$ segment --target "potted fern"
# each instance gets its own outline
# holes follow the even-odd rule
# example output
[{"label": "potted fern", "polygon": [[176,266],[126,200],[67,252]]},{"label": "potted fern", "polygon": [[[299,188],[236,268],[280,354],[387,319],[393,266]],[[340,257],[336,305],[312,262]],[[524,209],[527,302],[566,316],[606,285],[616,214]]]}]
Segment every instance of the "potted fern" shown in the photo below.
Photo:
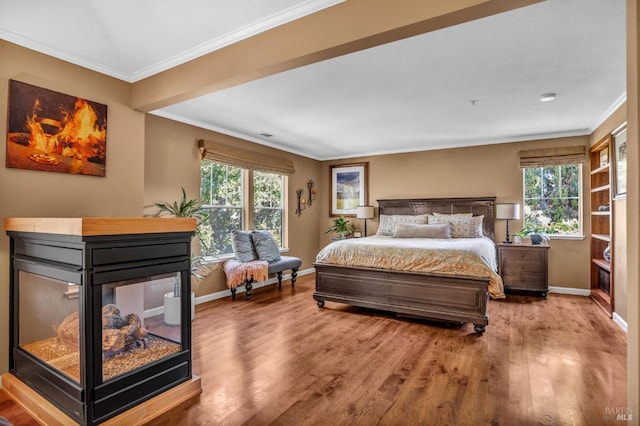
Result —
[{"label": "potted fern", "polygon": [[325,234],[332,232],[338,233],[340,235],[340,239],[344,239],[351,233],[355,230],[355,226],[346,220],[344,216],[339,217],[334,219],[332,225],[326,229]]},{"label": "potted fern", "polygon": [[[182,191],[181,200],[172,202],[156,202],[154,204],[158,210],[155,216],[169,216],[179,218],[197,218],[196,237],[202,242],[207,239],[202,238],[201,224],[204,218],[201,208],[201,202],[197,199],[187,199],[185,189],[181,188]],[[179,274],[174,279],[173,291],[164,295],[164,315],[165,323],[172,325],[180,325],[180,308],[181,304],[180,295],[180,288],[181,284]],[[191,254],[191,275],[197,278],[204,278],[201,274],[203,263],[203,256]],[[191,291],[191,318],[193,321],[195,309],[195,292]]]}]

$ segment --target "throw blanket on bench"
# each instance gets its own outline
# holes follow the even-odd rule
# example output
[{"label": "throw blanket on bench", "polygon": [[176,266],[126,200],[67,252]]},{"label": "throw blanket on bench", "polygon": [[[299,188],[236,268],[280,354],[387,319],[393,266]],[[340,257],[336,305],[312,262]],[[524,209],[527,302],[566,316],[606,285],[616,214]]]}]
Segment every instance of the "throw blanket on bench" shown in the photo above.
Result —
[{"label": "throw blanket on bench", "polygon": [[256,260],[248,262],[240,262],[234,259],[231,259],[224,263],[224,269],[227,279],[227,284],[230,289],[234,289],[239,286],[245,284],[246,280],[258,282],[266,281],[268,278],[268,262],[266,261]]}]

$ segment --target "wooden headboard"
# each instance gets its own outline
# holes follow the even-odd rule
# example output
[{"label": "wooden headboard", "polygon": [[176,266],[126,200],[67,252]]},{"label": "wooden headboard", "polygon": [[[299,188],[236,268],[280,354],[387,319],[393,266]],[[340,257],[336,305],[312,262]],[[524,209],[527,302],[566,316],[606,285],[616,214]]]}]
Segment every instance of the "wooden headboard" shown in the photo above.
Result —
[{"label": "wooden headboard", "polygon": [[494,223],[495,221],[495,201],[496,197],[481,197],[477,198],[437,198],[415,199],[387,199],[377,200],[379,207],[379,214],[390,215],[402,214],[405,215],[412,215],[429,214],[434,212],[446,214],[461,213],[467,213],[471,212],[475,216],[484,215],[483,224],[483,234],[495,241]]}]

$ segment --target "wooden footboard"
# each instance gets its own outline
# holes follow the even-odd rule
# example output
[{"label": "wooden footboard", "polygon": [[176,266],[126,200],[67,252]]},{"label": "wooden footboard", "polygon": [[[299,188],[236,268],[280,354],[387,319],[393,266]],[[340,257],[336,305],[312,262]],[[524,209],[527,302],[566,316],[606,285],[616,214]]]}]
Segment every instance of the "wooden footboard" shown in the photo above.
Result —
[{"label": "wooden footboard", "polygon": [[325,301],[341,302],[352,305],[447,322],[472,322],[477,333],[483,333],[488,322],[487,308],[489,278],[473,278],[469,277],[434,275],[322,264],[315,264],[316,274],[316,290],[313,295],[319,307],[323,307]]}]

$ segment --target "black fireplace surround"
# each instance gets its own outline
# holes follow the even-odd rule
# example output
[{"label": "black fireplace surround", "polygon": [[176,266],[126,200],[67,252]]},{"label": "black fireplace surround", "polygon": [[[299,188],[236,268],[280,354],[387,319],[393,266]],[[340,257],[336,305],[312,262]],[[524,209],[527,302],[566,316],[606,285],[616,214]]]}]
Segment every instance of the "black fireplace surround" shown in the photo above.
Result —
[{"label": "black fireplace surround", "polygon": [[[11,270],[10,275],[10,372],[32,388],[80,424],[92,425],[101,423],[167,390],[192,378],[191,321],[190,243],[193,232],[167,232],[138,234],[93,236],[7,231],[10,237]],[[175,346],[172,353],[121,374],[105,378],[103,371],[105,359],[112,355],[104,352],[103,308],[110,300],[104,296],[117,288],[134,283],[143,284],[153,281],[154,277],[166,277],[179,283],[181,324],[173,327],[179,337],[169,343]],[[56,301],[49,296],[37,296],[38,290],[47,291],[48,281],[75,289],[72,305],[77,307],[77,351],[72,353],[71,360],[76,361],[77,377],[72,377],[25,348],[28,338],[19,334],[29,327],[19,321],[38,322],[41,315],[50,316],[56,314]],[[150,328],[146,337],[128,346],[144,352],[150,340],[167,341],[166,336],[157,337]],[[59,339],[50,328],[60,327],[58,318],[55,325],[45,320],[42,328],[49,339]],[[23,299],[34,300],[42,306],[32,312],[24,312],[30,304]],[[32,277],[35,284],[21,285],[21,281]],[[164,330],[172,328],[163,323]],[[68,293],[62,299],[70,299]]]}]

